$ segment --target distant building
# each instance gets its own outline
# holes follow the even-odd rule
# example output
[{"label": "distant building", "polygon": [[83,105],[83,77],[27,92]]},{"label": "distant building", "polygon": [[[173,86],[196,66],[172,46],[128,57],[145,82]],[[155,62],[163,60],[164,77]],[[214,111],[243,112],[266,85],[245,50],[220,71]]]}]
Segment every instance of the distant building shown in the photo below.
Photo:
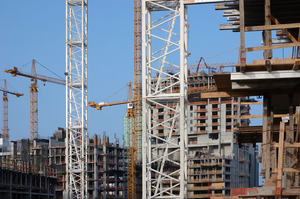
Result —
[{"label": "distant building", "polygon": [[[109,142],[109,137],[103,136],[103,141],[95,135],[93,139],[89,139],[88,150],[88,179],[86,179],[88,184],[88,198],[111,198],[126,199],[126,150],[120,145],[118,140],[114,138],[114,142]],[[43,168],[46,167],[55,171],[55,184],[49,184],[49,186],[55,185],[55,189],[55,193],[49,194],[49,197],[55,195],[56,199],[61,199],[66,198],[66,174],[65,141],[66,134],[64,128],[59,128],[51,139],[38,139],[31,141],[28,139],[17,140],[12,142],[10,150],[0,153],[0,160],[9,158],[16,161],[19,160],[29,164],[34,165],[38,174],[45,174]],[[54,190],[52,187],[50,191]],[[0,170],[1,168],[1,162],[0,163]]]}]

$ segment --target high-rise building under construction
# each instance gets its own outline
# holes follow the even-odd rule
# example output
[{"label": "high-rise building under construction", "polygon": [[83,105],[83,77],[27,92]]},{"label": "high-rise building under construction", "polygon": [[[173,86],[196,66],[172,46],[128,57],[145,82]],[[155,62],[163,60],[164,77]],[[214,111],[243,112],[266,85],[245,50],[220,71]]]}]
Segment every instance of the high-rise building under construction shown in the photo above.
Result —
[{"label": "high-rise building under construction", "polygon": [[[232,115],[249,115],[250,106],[246,105],[240,105],[239,101],[245,101],[249,99],[244,98],[240,99],[236,98],[218,98],[202,99],[199,92],[189,92],[187,127],[188,135],[188,161],[187,165],[188,175],[188,198],[208,198],[214,196],[226,196],[230,195],[230,189],[238,187],[253,187],[258,186],[258,164],[256,158],[255,146],[246,144],[242,145],[238,145],[235,136],[235,128],[238,126],[248,126],[250,122],[248,118],[240,120]],[[155,127],[152,133],[157,137],[151,140],[153,148],[158,148],[157,158],[165,156],[160,151],[161,143],[160,138],[164,138],[168,136],[170,140],[180,140],[178,132],[174,129],[170,136],[170,128],[168,128],[168,124],[173,116],[174,111],[167,111],[165,107],[161,106],[153,106],[151,112],[151,126]],[[189,74],[188,81],[189,90],[194,90],[198,88],[212,89],[215,85],[212,74],[202,73]],[[172,159],[175,164],[169,163],[169,174],[176,169],[176,161],[180,160],[179,154],[174,150]],[[161,187],[171,187],[173,183],[169,180],[161,180]],[[171,107],[174,105],[170,103],[164,106]],[[168,148],[170,153],[174,149]],[[165,125],[157,125],[162,122]]]}]

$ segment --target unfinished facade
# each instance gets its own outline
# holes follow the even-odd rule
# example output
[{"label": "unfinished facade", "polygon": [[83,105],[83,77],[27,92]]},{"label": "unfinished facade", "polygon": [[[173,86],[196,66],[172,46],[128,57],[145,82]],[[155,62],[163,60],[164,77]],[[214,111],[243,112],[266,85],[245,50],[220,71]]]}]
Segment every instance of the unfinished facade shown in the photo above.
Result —
[{"label": "unfinished facade", "polygon": [[[300,84],[299,65],[300,19],[299,14],[300,2],[296,0],[286,1],[278,0],[274,1],[270,0],[261,1],[255,0],[238,0],[234,5],[225,3],[219,7],[223,9],[233,9],[227,13],[236,13],[240,22],[234,26],[232,24],[223,26],[240,32],[240,36],[241,46],[240,45],[241,64],[236,67],[237,72],[225,74],[215,74],[214,77],[216,81],[218,92],[214,93],[207,93],[202,95],[203,98],[222,97],[263,96],[263,115],[257,115],[256,118],[262,118],[263,122],[263,126],[245,127],[238,127],[238,143],[261,143],[262,176],[265,181],[263,187],[258,188],[251,190],[239,197],[264,198],[298,198],[300,194],[299,183],[299,136],[300,132],[299,128],[300,102]],[[246,45],[245,33],[251,31],[262,31],[263,40],[263,46],[247,47]],[[291,56],[287,59],[274,59],[274,49],[282,48],[293,47]],[[246,54],[252,51],[264,51],[262,60],[256,60],[251,63],[246,63]],[[273,38],[275,34],[271,35],[273,30],[277,30],[276,35],[279,38]]]},{"label": "unfinished facade", "polygon": [[[65,129],[59,128],[51,139],[36,139],[32,141],[25,139],[11,142],[12,148],[2,152],[1,155],[0,173],[3,183],[11,183],[7,180],[13,179],[14,182],[23,184],[25,186],[32,182],[32,191],[31,195],[38,195],[39,192],[43,196],[53,198],[62,199],[66,197],[66,170],[65,147]],[[109,142],[109,138],[104,135],[102,140],[95,135],[93,139],[89,139],[88,152],[88,177],[87,181],[88,187],[88,198],[113,198],[124,199],[126,195],[126,149],[121,147],[118,140],[114,138],[114,142]],[[7,186],[3,185],[3,190],[0,194],[13,194],[14,197],[17,193],[13,186]],[[35,166],[37,174],[31,175],[27,171],[32,172],[32,165],[30,168],[29,163]],[[13,167],[24,169],[23,170],[13,171],[6,169]],[[53,174],[46,175],[51,171],[55,173],[55,177],[52,177]],[[15,178],[5,178],[9,176],[18,176]],[[29,189],[23,194],[29,194]],[[47,173],[42,169],[48,168]],[[24,162],[21,165],[20,161]],[[32,179],[30,180],[27,174]]]},{"label": "unfinished facade", "polygon": [[6,198],[11,199],[15,198],[34,199],[56,199],[56,188],[57,174],[56,170],[48,166],[47,161],[43,164],[40,161],[43,156],[42,153],[42,147],[38,151],[36,146],[34,151],[32,149],[32,153],[38,154],[39,157],[34,159],[30,158],[31,154],[26,150],[29,146],[29,140],[12,141],[10,149],[8,146],[8,140],[1,138],[0,168],[0,198]]},{"label": "unfinished facade", "polygon": [[[87,181],[88,187],[89,198],[125,198],[126,184],[126,149],[122,148],[119,143],[117,139],[114,139],[114,143],[109,142],[109,138],[103,135],[103,141],[95,135],[94,138],[89,140],[88,149],[88,162],[87,167],[88,177]],[[57,198],[63,198],[65,191],[66,187],[66,183],[65,156],[65,144],[64,140],[65,136],[65,132],[63,129],[59,129],[55,134],[54,139],[49,139],[49,164],[56,168],[60,172],[58,175]]]},{"label": "unfinished facade", "polygon": [[[236,142],[234,131],[238,125],[238,120],[231,115],[237,115],[239,111],[240,115],[249,115],[249,106],[241,106],[238,109],[238,98],[221,98],[201,99],[200,94],[201,90],[213,88],[215,85],[212,75],[204,73],[189,74],[188,80],[189,92],[188,115],[187,119],[188,137],[188,198],[208,198],[214,196],[226,196],[230,195],[230,189],[237,187],[251,187],[258,186],[258,165],[256,159],[255,146],[248,144],[239,146]],[[152,143],[153,147],[159,147],[161,143],[160,139],[166,136],[170,136],[168,127],[158,125],[157,121],[168,123],[174,112],[165,110],[163,106],[154,106],[152,110],[152,124],[156,130],[152,133],[157,136],[157,139],[152,139]],[[249,119],[242,119],[239,126],[249,126]],[[177,140],[179,139],[177,131],[173,131],[170,139]],[[170,186],[170,181],[164,180],[162,183],[164,187]],[[179,157],[178,153],[173,153],[173,161],[176,161]],[[173,169],[176,165],[170,165],[170,173]],[[172,108],[173,104],[167,104],[167,106]],[[246,101],[246,98],[242,98],[241,101]],[[157,154],[158,157],[164,154]]]}]

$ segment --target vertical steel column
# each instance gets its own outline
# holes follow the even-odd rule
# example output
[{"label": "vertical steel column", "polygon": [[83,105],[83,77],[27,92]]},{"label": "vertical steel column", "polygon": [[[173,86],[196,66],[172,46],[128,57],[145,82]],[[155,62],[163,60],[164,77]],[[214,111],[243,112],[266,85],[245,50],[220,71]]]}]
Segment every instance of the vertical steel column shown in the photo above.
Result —
[{"label": "vertical steel column", "polygon": [[[187,198],[187,126],[186,122],[187,114],[187,15],[183,0],[142,0],[142,70],[143,126],[142,130],[143,156],[143,198]],[[168,112],[169,117],[162,120],[154,120],[151,111],[159,107],[164,108],[164,112]],[[178,72],[170,73],[166,71],[166,66],[171,66],[177,68]],[[162,126],[165,131],[162,136],[157,136],[157,128]]]},{"label": "vertical steel column", "polygon": [[87,187],[87,106],[87,4],[88,0],[66,0],[66,129],[67,133],[66,142],[66,156],[67,178],[67,198],[77,198],[79,199],[88,198]]}]

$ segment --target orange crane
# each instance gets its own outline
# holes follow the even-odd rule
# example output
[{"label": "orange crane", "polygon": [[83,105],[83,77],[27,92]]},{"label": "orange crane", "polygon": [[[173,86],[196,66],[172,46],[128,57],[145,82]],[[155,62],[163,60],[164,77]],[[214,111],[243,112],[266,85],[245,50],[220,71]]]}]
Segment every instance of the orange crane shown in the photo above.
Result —
[{"label": "orange crane", "polygon": [[102,110],[103,107],[110,106],[125,104],[132,103],[135,101],[131,100],[130,101],[126,101],[111,103],[101,102],[97,104],[96,105],[94,101],[90,101],[88,105],[93,108],[96,108],[98,110]]},{"label": "orange crane", "polygon": [[30,92],[30,138],[31,140],[39,138],[38,137],[38,89],[37,80],[39,80],[45,82],[49,82],[62,85],[66,85],[65,80],[58,79],[41,75],[36,74],[35,66],[36,60],[33,59],[32,62],[31,74],[28,74],[20,72],[17,67],[13,67],[13,69],[7,70],[5,70],[5,72],[10,73],[13,77],[17,76],[21,76],[26,77],[31,79]]},{"label": "orange crane", "polygon": [[3,93],[3,134],[3,138],[9,139],[9,135],[8,122],[8,98],[7,94],[11,94],[16,96],[19,97],[24,95],[21,93],[12,92],[7,90],[6,80],[4,80],[4,87],[2,88],[0,88],[0,92],[1,90]]},{"label": "orange crane", "polygon": [[136,141],[136,134],[135,127],[136,129],[135,118],[135,113],[136,103],[135,105],[136,100],[133,100],[132,93],[132,82],[129,82],[128,87],[128,93],[127,100],[125,101],[120,102],[112,103],[101,102],[97,104],[96,105],[94,101],[89,102],[89,106],[98,110],[102,110],[102,107],[118,105],[123,104],[127,104],[127,112],[126,116],[127,124],[127,130],[126,128],[127,134],[127,192],[128,190],[127,198],[131,199],[136,197],[136,154],[137,150]]}]

